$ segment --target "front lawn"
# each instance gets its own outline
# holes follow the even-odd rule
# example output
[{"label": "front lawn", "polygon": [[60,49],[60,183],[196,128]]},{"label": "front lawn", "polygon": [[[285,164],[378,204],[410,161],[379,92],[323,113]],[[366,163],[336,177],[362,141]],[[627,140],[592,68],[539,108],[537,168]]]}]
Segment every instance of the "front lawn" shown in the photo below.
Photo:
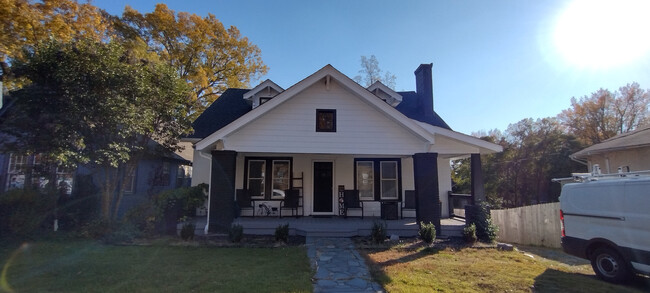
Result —
[{"label": "front lawn", "polygon": [[577,261],[580,263],[563,262],[542,258],[537,254],[514,251],[501,251],[494,248],[477,248],[437,245],[431,248],[425,248],[413,243],[380,248],[362,247],[361,252],[367,259],[374,278],[389,292],[551,292],[638,292],[648,290],[648,278],[638,278],[633,284],[626,286],[616,286],[597,279],[587,261]]},{"label": "front lawn", "polygon": [[6,291],[8,286],[16,292],[211,292],[311,292],[312,288],[310,279],[312,275],[305,247],[257,248],[222,248],[207,246],[111,246],[89,241],[71,241],[69,242],[38,242],[25,245],[21,247],[7,245],[0,247],[0,259],[6,271],[6,278],[0,280],[0,292]]}]

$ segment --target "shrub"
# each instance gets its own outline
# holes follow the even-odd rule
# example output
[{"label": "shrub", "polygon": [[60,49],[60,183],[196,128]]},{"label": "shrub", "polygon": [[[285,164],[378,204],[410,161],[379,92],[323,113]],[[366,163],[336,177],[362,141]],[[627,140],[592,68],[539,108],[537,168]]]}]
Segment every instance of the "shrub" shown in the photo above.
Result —
[{"label": "shrub", "polygon": [[[242,240],[243,236],[243,226],[239,224],[234,224],[230,227],[228,235],[229,236],[229,240],[234,243],[238,243]],[[277,234],[277,229],[276,232]]]},{"label": "shrub", "polygon": [[118,224],[113,230],[108,233],[103,237],[103,241],[110,244],[124,243],[128,243],[133,241],[133,240],[142,236],[142,232],[134,225],[130,223],[124,222]]},{"label": "shrub", "polygon": [[83,224],[79,230],[80,236],[85,238],[98,240],[103,238],[113,232],[110,224],[106,221],[99,217],[97,217]]},{"label": "shrub", "polygon": [[275,231],[275,240],[277,241],[281,241],[285,243],[289,242],[288,241],[289,231],[289,224],[287,223],[288,224],[280,225],[278,226]]},{"label": "shrub", "polygon": [[383,243],[387,237],[386,224],[385,222],[380,222],[382,221],[375,220],[372,227],[371,232],[371,240],[375,243]]},{"label": "shrub", "polygon": [[161,220],[156,214],[154,204],[150,201],[146,201],[130,209],[125,213],[124,217],[124,221],[132,224],[136,227],[142,232],[144,236],[152,236],[156,235],[156,226]]},{"label": "shrub", "polygon": [[54,220],[52,216],[55,210],[56,197],[40,193],[38,190],[34,190],[14,189],[0,195],[0,235],[5,234],[11,234],[21,236],[32,234],[39,230],[43,226],[52,227],[50,220]]},{"label": "shrub", "polygon": [[420,225],[419,231],[418,233],[422,240],[429,244],[433,242],[435,240],[436,236],[436,229],[434,224],[430,222],[428,223],[421,222]]},{"label": "shrub", "polygon": [[180,234],[181,238],[185,241],[193,240],[195,233],[195,226],[194,224],[190,222],[185,222],[187,223],[184,223],[181,229]]},{"label": "shrub", "polygon": [[162,218],[165,213],[179,209],[182,211],[178,218],[194,216],[195,209],[202,206],[207,198],[206,192],[208,188],[208,184],[200,184],[192,187],[183,187],[164,191],[154,197],[153,199],[155,210],[157,217]]},{"label": "shrub", "polygon": [[498,227],[492,223],[491,218],[490,212],[487,203],[484,202],[477,206],[474,214],[471,221],[468,222],[471,224],[475,224],[476,228],[476,235],[478,239],[483,242],[493,242],[497,237]]},{"label": "shrub", "polygon": [[469,243],[473,243],[477,241],[476,229],[476,225],[472,223],[468,225],[466,224],[463,230],[463,234],[465,241]]}]

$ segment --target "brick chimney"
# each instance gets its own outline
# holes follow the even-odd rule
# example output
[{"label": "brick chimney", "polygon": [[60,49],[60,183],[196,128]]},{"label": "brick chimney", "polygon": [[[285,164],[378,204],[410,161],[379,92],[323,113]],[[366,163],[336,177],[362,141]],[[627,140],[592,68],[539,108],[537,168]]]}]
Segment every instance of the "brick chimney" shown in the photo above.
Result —
[{"label": "brick chimney", "polygon": [[432,118],[434,116],[433,93],[432,67],[432,63],[428,64],[422,64],[416,69],[414,73],[416,78],[416,90],[418,97],[418,106],[424,117],[428,118]]}]

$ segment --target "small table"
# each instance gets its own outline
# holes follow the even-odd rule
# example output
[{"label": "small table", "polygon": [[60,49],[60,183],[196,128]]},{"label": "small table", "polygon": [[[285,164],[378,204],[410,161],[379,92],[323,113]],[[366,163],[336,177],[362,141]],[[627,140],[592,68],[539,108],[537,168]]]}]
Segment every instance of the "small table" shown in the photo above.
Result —
[{"label": "small table", "polygon": [[388,220],[397,220],[398,218],[398,201],[382,201],[381,204],[381,219]]}]

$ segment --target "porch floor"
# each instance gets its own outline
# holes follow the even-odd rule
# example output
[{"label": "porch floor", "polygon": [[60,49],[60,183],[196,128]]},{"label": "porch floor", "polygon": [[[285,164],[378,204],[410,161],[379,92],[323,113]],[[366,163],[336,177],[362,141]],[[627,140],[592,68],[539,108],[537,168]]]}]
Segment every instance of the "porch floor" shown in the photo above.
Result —
[{"label": "porch floor", "polygon": [[[234,219],[234,223],[243,226],[245,234],[260,235],[273,235],[277,226],[285,224],[289,224],[289,231],[290,235],[330,237],[342,237],[365,236],[370,235],[374,221],[379,220],[386,223],[388,235],[397,235],[401,237],[413,237],[418,235],[418,227],[415,218],[409,218],[394,220],[382,220],[377,217],[353,218],[333,217],[329,218],[311,217],[307,216],[298,218],[292,217],[285,217],[281,218],[273,217],[242,217]],[[465,221],[461,218],[448,218],[446,219],[441,219],[441,228],[440,237],[461,237]],[[203,229],[206,222],[206,218],[196,218],[196,224],[197,230],[201,229],[200,234],[203,234]]]}]

